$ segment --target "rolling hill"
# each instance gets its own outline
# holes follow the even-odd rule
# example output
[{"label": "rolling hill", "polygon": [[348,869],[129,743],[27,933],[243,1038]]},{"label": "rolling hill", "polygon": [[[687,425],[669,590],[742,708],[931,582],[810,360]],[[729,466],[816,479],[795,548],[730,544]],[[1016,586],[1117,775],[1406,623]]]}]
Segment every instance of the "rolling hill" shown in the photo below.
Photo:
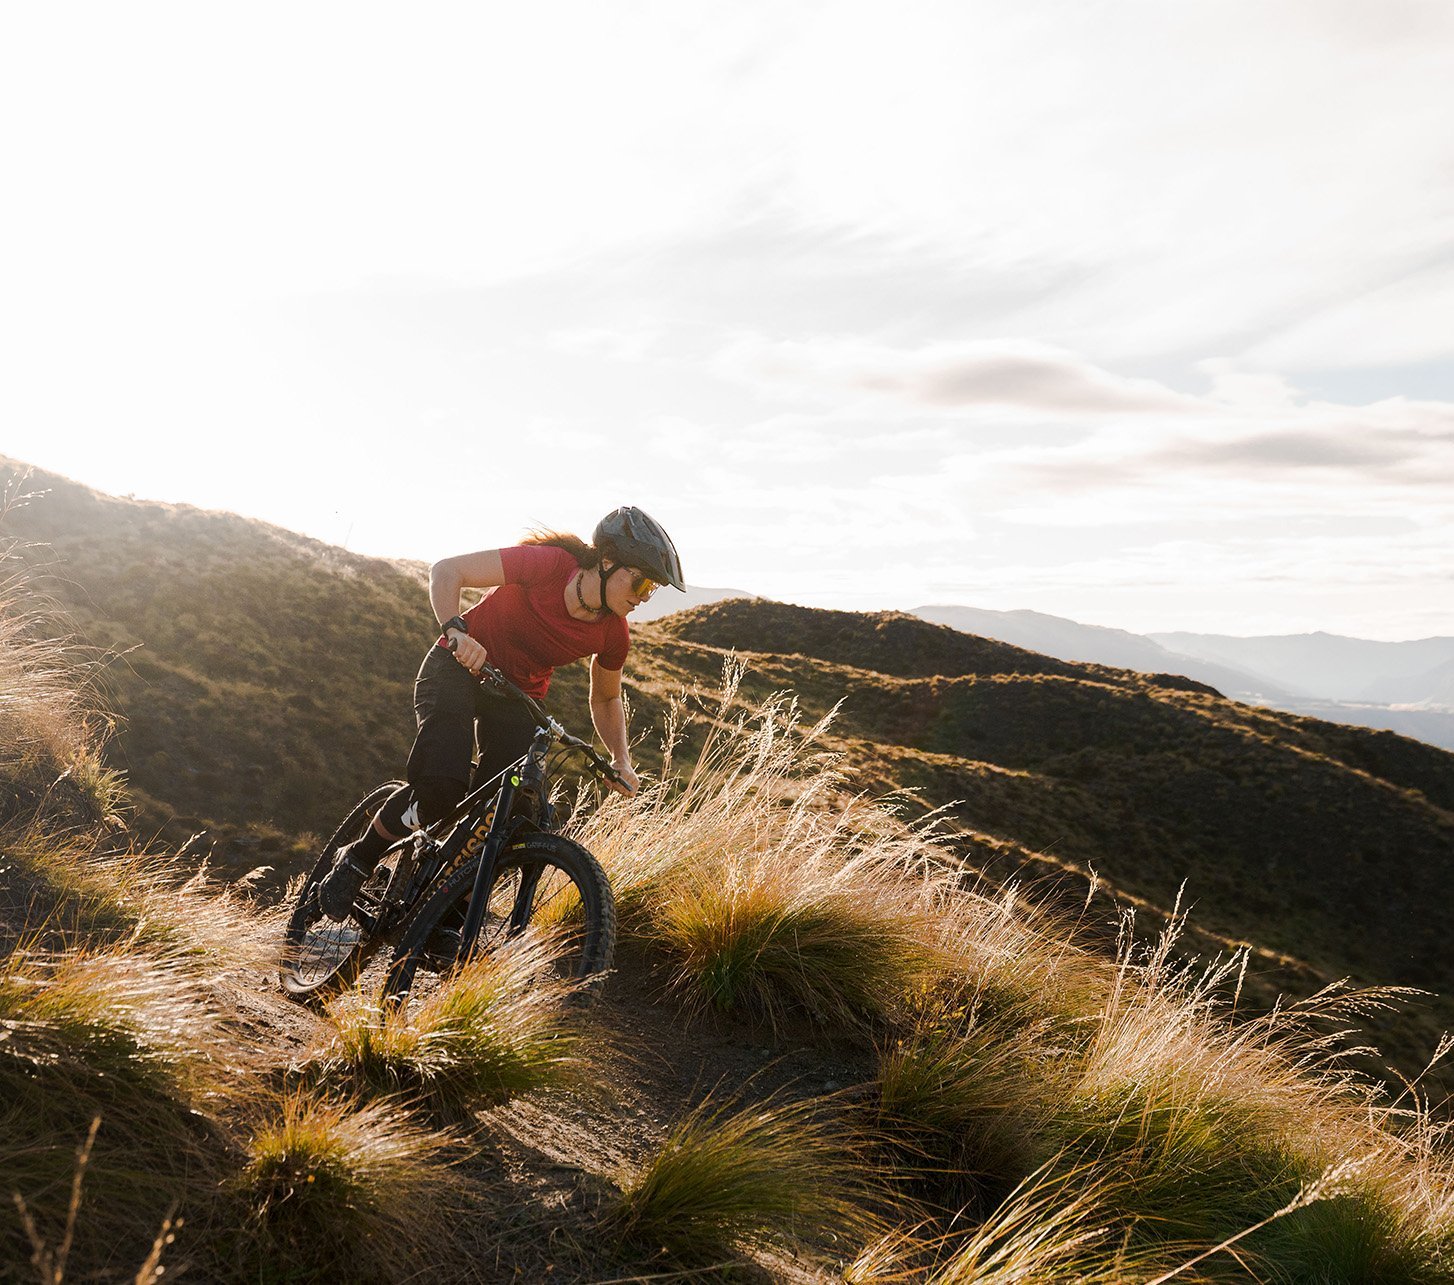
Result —
[{"label": "rolling hill", "polygon": [[[106,723],[77,648],[57,645],[3,534],[8,572],[0,620],[0,1162],[11,1199],[0,1206],[0,1277],[48,1280],[572,1282],[692,1280],[1019,1285],[1029,1282],[1451,1281],[1454,1275],[1454,1194],[1447,1137],[1416,1096],[1351,1074],[1319,1024],[1341,1014],[1336,995],[1257,1018],[1236,1005],[1238,957],[1206,970],[1132,934],[1105,956],[1073,926],[965,869],[964,836],[926,830],[880,803],[844,796],[846,737],[830,755],[781,694],[759,702],[730,694],[682,712],[704,752],[644,795],[576,809],[570,825],[608,871],[619,916],[615,967],[585,992],[555,969],[551,915],[386,1009],[377,1000],[388,952],[368,964],[359,985],[306,1007],[279,994],[276,967],[285,908],[256,888],[210,882],[184,853],[143,849],[118,826],[124,790],[101,762]],[[1094,682],[1131,692],[1162,690],[1114,673],[1076,677],[962,636],[923,637],[901,619],[763,614],[761,606],[677,622],[697,636],[786,630],[841,659],[762,654],[762,664],[922,683],[891,648],[916,640],[969,681]],[[713,643],[657,637],[656,663],[688,667],[724,656]],[[923,700],[895,723],[903,746],[919,739]]]},{"label": "rolling hill", "polygon": [[[628,677],[643,764],[660,756],[652,728],[681,686],[714,686],[730,651],[748,657],[751,695],[790,689],[813,718],[842,705],[824,743],[843,754],[862,790],[915,792],[908,809],[946,809],[966,861],[1000,879],[1032,877],[1068,901],[1079,901],[1094,870],[1113,899],[1163,918],[1182,896],[1205,948],[1252,942],[1264,993],[1342,977],[1430,989],[1440,996],[1381,1032],[1407,1068],[1421,1062],[1439,1029],[1453,1025],[1454,962],[1443,917],[1454,881],[1454,756],[1403,737],[1234,703],[1196,679],[1065,661],[904,615],[817,611],[753,599],[703,605],[637,627]],[[371,783],[398,772],[410,743],[409,685],[431,628],[420,566],[362,558],[238,516],[108,497],[56,477],[33,475],[26,488],[47,493],[9,511],[7,526],[33,546],[29,560],[84,642],[112,654],[102,678],[123,721],[114,749],[138,799],[137,828],[176,843],[205,827],[222,867],[296,869],[315,840]],[[576,665],[558,673],[551,702],[569,725],[584,725],[584,671]],[[1092,918],[1114,925],[1108,905]]]}]

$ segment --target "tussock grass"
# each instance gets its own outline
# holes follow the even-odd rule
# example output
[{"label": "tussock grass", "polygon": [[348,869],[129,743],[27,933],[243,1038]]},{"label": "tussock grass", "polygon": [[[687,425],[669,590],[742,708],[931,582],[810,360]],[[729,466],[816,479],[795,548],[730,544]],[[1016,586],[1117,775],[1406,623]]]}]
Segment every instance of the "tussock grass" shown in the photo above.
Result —
[{"label": "tussock grass", "polygon": [[1054,1096],[1054,1083],[1064,1074],[1049,1046],[1050,1031],[1042,1026],[1016,1030],[1004,1024],[976,1024],[966,1031],[953,1030],[947,1022],[928,1022],[880,1051],[877,1090],[877,1125],[904,1168],[922,1173],[920,1185],[941,1208],[984,1207],[987,1200],[1011,1190],[1044,1159],[1040,1128],[1045,1102]]},{"label": "tussock grass", "polygon": [[694,1008],[746,1014],[774,1027],[803,1016],[840,1028],[863,1029],[895,1012],[909,992],[934,973],[938,959],[937,904],[943,889],[931,870],[944,854],[931,832],[906,827],[890,808],[848,795],[834,758],[815,748],[829,720],[803,730],[795,703],[783,697],[733,717],[731,710],[741,673],[731,669],[699,759],[679,791],[659,786],[635,801],[610,800],[582,826],[582,839],[606,865],[626,929],[645,941],[670,967],[670,986]]},{"label": "tussock grass", "polygon": [[850,791],[837,756],[820,748],[834,715],[805,728],[794,700],[780,695],[743,710],[736,705],[743,669],[729,662],[699,753],[682,781],[672,780],[672,754],[688,718],[685,701],[674,706],[668,718],[663,781],[631,801],[612,796],[578,826],[581,839],[602,860],[612,880],[624,930],[649,946],[667,968],[670,987],[693,1008],[745,1014],[774,1027],[801,1016],[857,1033],[912,1022],[926,992],[951,991],[958,1003],[1033,1017],[1082,1015],[1097,1003],[1106,970],[1068,944],[1065,928],[1034,911],[1014,889],[986,889],[960,863],[933,819],[909,826],[894,799],[872,801]]},{"label": "tussock grass", "polygon": [[243,1237],[248,1252],[283,1279],[344,1279],[399,1280],[437,1265],[458,1240],[458,1219],[464,1208],[463,1188],[449,1163],[458,1139],[417,1125],[398,1105],[378,1102],[361,1106],[297,1092],[281,1099],[273,1119],[259,1126],[247,1146],[247,1161],[230,1187],[251,1212]]},{"label": "tussock grass", "polygon": [[98,852],[93,841],[84,836],[57,834],[34,828],[3,836],[5,858],[28,884],[27,935],[62,948],[70,944],[86,949],[120,946],[155,948],[177,965],[201,974],[215,974],[219,965],[231,970],[269,967],[275,962],[277,936],[281,930],[277,912],[263,912],[232,888],[212,881],[206,868],[180,870],[171,859],[135,848]]},{"label": "tussock grass", "polygon": [[107,1092],[170,1092],[182,1096],[202,1092],[208,1085],[208,1054],[217,1044],[216,1016],[203,1004],[178,968],[154,957],[119,951],[88,952],[75,949],[60,955],[41,954],[15,949],[0,966],[0,1013],[6,1023],[6,1039],[0,1043],[0,1057],[18,1079],[33,1072],[64,1075]]},{"label": "tussock grass", "polygon": [[672,986],[696,1006],[757,1017],[775,1028],[800,1015],[838,1029],[853,1029],[890,1015],[933,965],[933,951],[925,942],[926,908],[899,894],[892,881],[881,878],[878,859],[864,854],[841,863],[832,856],[832,835],[827,835],[824,848],[803,851],[800,864],[789,864],[779,850],[729,862],[715,876],[700,867],[690,872],[653,918],[648,939],[676,967]]},{"label": "tussock grass", "polygon": [[[76,1247],[77,1264],[94,1271],[112,1246],[138,1240],[145,1245],[190,1182],[217,1181],[224,1152],[216,1127],[196,1111],[226,1088],[217,1057],[220,1048],[215,1017],[178,967],[143,955],[118,951],[57,954],[15,950],[0,967],[0,1163],[6,1205],[18,1195],[38,1237],[53,1245],[65,1240],[62,1229],[75,1222],[73,1184],[76,1150],[94,1127],[81,1214],[84,1244]],[[19,1225],[0,1230],[0,1244],[22,1245]]]},{"label": "tussock grass", "polygon": [[1346,992],[1337,986],[1298,1005],[1242,1023],[1229,1022],[1221,996],[1241,965],[1237,957],[1202,969],[1172,961],[1175,922],[1138,962],[1129,942],[1086,1049],[1067,1067],[1074,1077],[1044,1116],[1046,1139],[1062,1147],[1057,1164],[1116,1176],[1114,1206],[1136,1244],[1236,1244],[1236,1254],[1210,1256],[1202,1269],[1214,1278],[1238,1279],[1249,1261],[1266,1280],[1439,1280],[1454,1268],[1447,1249],[1453,1230],[1448,1146],[1415,1097],[1403,1108],[1346,1067],[1338,1036],[1325,1030],[1388,998],[1379,992]]},{"label": "tussock grass", "polygon": [[679,1122],[640,1170],[628,1178],[617,1200],[605,1212],[606,1229],[617,1241],[644,1253],[658,1252],[671,1260],[690,1264],[752,1246],[789,1241],[819,1246],[857,1239],[877,1223],[871,1211],[886,1195],[869,1164],[867,1149],[822,1100],[774,1101],[744,1107],[708,1099]]},{"label": "tussock grass", "polygon": [[915,999],[914,1023],[943,1022],[956,1012],[977,1022],[1001,1022],[1007,1028],[1054,1026],[1058,1043],[1079,1045],[1088,1039],[1115,973],[1107,961],[1075,946],[1075,925],[1038,908],[1014,882],[999,889],[976,882],[970,885],[962,871],[943,876],[937,926],[942,965],[933,986]]},{"label": "tussock grass", "polygon": [[[1079,1183],[1041,1171],[1024,1180],[993,1214],[971,1231],[940,1235],[926,1234],[923,1227],[891,1231],[868,1246],[844,1271],[845,1285],[885,1285],[889,1282],[922,1282],[926,1285],[1044,1285],[1055,1282],[1083,1285],[1130,1285],[1147,1281],[1167,1268],[1170,1257],[1129,1249],[1107,1199],[1115,1183],[1085,1174]],[[1177,1278],[1193,1285],[1204,1278],[1188,1272]]]},{"label": "tussock grass", "polygon": [[329,1009],[329,1041],[303,1066],[304,1077],[317,1084],[365,1094],[403,1095],[450,1119],[569,1079],[579,1060],[579,1031],[571,1024],[568,1001],[576,985],[552,975],[553,949],[548,940],[523,941],[457,969],[426,996],[405,1006],[383,1006],[377,994],[356,988],[335,1000]]},{"label": "tussock grass", "polygon": [[[1119,960],[1101,960],[1076,947],[1066,926],[1028,906],[1015,888],[990,892],[953,864],[937,835],[847,793],[835,760],[819,747],[825,724],[803,728],[784,697],[744,711],[734,706],[739,671],[730,669],[699,757],[679,785],[608,804],[581,828],[623,894],[624,923],[666,969],[671,988],[695,1008],[733,1011],[775,1025],[804,1014],[878,1040],[880,1055],[873,1118],[899,1171],[915,1172],[946,1213],[989,1217],[980,1241],[940,1245],[934,1268],[946,1279],[1133,1279],[1142,1266],[1167,1271],[1220,1246],[1176,1278],[1236,1276],[1254,1261],[1266,1279],[1445,1279],[1451,1223],[1449,1147],[1420,1104],[1396,1106],[1347,1068],[1344,1031],[1384,995],[1330,993],[1252,1021],[1231,1019],[1243,957],[1189,967],[1173,959],[1180,918],[1147,950],[1127,927]],[[1060,1223],[1045,1193],[1053,1187],[1060,1205],[1080,1211],[1089,1195],[1108,1234],[1080,1241],[1076,1217]],[[1040,1181],[1033,1197],[1022,1192],[994,1211],[995,1200],[1022,1181]],[[1346,1175],[1335,1193],[1317,1185],[1333,1169]],[[899,1252],[890,1240],[878,1258],[889,1264]]]},{"label": "tussock grass", "polygon": [[[1105,1180],[1074,1184],[1038,1179],[1020,1189],[973,1233],[954,1245],[952,1254],[929,1274],[931,1285],[1032,1285],[1039,1282],[1077,1282],[1081,1285],[1121,1285],[1149,1279],[1153,1271],[1168,1259],[1149,1251],[1127,1247],[1107,1206],[1114,1205],[1114,1184]],[[1186,1273],[1180,1279],[1194,1282],[1200,1278]]]},{"label": "tussock grass", "polygon": [[1380,1183],[1354,1179],[1342,1192],[1290,1213],[1248,1239],[1265,1276],[1271,1280],[1314,1279],[1417,1283],[1454,1279],[1454,1227],[1447,1217],[1433,1221],[1411,1210],[1396,1191],[1385,1189]]}]

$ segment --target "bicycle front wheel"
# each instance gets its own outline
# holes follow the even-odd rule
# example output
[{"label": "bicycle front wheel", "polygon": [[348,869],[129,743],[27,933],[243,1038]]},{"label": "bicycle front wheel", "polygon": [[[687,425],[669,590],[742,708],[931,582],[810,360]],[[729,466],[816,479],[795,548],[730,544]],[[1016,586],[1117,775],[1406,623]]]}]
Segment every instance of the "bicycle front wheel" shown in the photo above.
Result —
[{"label": "bicycle front wheel", "polygon": [[[583,983],[576,995],[591,999],[613,960],[616,931],[615,903],[605,873],[596,858],[584,847],[557,834],[532,834],[513,842],[499,855],[474,956],[493,952],[526,935],[543,938],[551,942],[554,975]],[[425,979],[437,979],[457,967],[466,950],[461,933],[478,868],[477,859],[448,874],[409,919],[402,930],[386,984],[386,996],[397,1001]]]}]

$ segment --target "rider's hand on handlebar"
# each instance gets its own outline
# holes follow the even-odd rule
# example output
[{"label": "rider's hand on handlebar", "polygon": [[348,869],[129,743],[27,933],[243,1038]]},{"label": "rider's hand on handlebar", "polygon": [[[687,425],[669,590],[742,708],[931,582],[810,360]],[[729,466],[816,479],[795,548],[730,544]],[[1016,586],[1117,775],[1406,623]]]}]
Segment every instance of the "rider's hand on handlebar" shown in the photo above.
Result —
[{"label": "rider's hand on handlebar", "polygon": [[456,631],[448,635],[456,661],[477,677],[488,658],[488,654],[485,647],[475,639],[467,635],[462,635]]},{"label": "rider's hand on handlebar", "polygon": [[640,778],[632,767],[618,763],[613,763],[612,768],[618,779],[606,778],[608,786],[617,793],[629,797],[635,794],[640,788]]}]

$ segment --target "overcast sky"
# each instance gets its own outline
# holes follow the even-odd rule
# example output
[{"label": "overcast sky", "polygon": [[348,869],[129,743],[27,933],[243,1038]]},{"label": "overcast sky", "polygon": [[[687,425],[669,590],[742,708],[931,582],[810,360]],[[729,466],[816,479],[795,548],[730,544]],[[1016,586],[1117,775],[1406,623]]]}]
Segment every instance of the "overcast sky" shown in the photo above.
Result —
[{"label": "overcast sky", "polygon": [[1247,633],[1328,630],[1388,639],[1454,632],[1454,9],[1442,0],[1128,0],[770,3],[308,4],[9,4],[1,16],[0,450],[109,491],[238,510],[368,553],[425,558],[511,542],[534,522],[583,530],[620,501],[644,505],[675,533],[690,579],[817,605],[870,609],[945,603],[1040,610],[1109,626]]}]

